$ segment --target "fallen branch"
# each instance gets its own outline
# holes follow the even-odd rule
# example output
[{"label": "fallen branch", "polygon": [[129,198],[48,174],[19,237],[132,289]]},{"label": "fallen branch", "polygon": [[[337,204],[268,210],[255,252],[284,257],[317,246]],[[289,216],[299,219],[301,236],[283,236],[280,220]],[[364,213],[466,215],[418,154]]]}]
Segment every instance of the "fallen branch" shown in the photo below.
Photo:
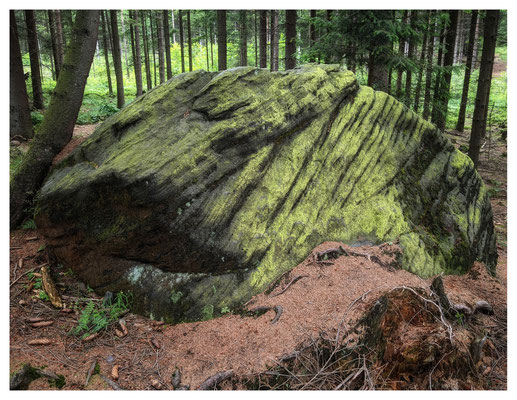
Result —
[{"label": "fallen branch", "polygon": [[42,281],[43,287],[48,296],[50,300],[52,305],[57,308],[63,308],[63,303],[61,297],[46,265],[41,267]]},{"label": "fallen branch", "polygon": [[305,277],[308,277],[308,275],[299,275],[291,280],[286,286],[285,288],[278,293],[276,294],[271,295],[270,297],[274,297],[278,296],[282,294],[293,284],[299,280]]},{"label": "fallen branch", "polygon": [[229,370],[227,371],[223,371],[216,374],[212,376],[206,380],[201,384],[197,390],[209,390],[213,389],[219,384],[223,381],[230,378],[234,376],[234,374],[233,370]]},{"label": "fallen branch", "polygon": [[11,287],[17,282],[24,276],[36,270],[37,269],[48,265],[48,263],[46,263],[41,265],[40,265],[33,268],[27,271],[21,275],[12,282],[11,281],[10,287]]},{"label": "fallen branch", "polygon": [[102,374],[100,374],[100,377],[114,390],[125,390],[122,388],[116,383]]},{"label": "fallen branch", "polygon": [[276,314],[271,323],[274,324],[278,321],[283,312],[283,308],[279,305],[278,305],[274,307],[274,310]]},{"label": "fallen branch", "polygon": [[84,386],[86,388],[90,380],[92,375],[94,374],[97,364],[97,360],[94,360],[90,366],[89,370],[88,370]]}]

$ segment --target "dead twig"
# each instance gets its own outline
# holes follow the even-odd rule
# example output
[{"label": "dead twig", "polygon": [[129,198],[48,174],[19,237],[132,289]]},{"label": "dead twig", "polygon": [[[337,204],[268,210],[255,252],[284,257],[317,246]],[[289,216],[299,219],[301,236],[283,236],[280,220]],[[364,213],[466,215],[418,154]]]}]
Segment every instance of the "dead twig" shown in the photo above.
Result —
[{"label": "dead twig", "polygon": [[274,310],[276,314],[271,323],[274,324],[278,321],[281,316],[283,312],[283,308],[279,305],[278,305],[274,307]]},{"label": "dead twig", "polygon": [[294,278],[287,284],[285,288],[278,293],[272,295],[269,297],[274,297],[278,296],[282,294],[292,285],[299,280],[305,277],[308,277],[308,275],[299,275]]},{"label": "dead twig", "polygon": [[12,282],[10,283],[10,287],[11,287],[16,283],[24,276],[40,268],[48,265],[48,263],[47,263],[40,265],[33,268],[25,272],[17,278]]},{"label": "dead twig", "polygon": [[197,390],[211,390],[213,389],[219,384],[223,381],[230,378],[234,376],[234,374],[233,370],[229,370],[227,371],[223,371],[216,374],[212,376],[207,379],[202,383],[201,384]]}]

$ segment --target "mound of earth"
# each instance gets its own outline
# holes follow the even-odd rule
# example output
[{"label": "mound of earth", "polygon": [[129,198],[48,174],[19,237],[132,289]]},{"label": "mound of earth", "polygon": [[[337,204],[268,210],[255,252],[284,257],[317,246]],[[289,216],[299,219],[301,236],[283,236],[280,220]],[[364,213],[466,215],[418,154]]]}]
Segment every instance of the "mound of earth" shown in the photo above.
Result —
[{"label": "mound of earth", "polygon": [[331,65],[310,65],[294,70],[273,73],[248,66],[217,73],[200,71],[179,75],[149,92],[99,126],[89,138],[56,166],[39,193],[35,220],[56,260],[71,269],[97,291],[129,290],[134,293],[136,311],[172,322],[208,319],[245,303],[307,257],[313,248],[326,241],[339,241],[352,246],[398,241],[402,251],[393,264],[426,278],[440,272],[461,273],[468,271],[477,258],[493,272],[497,257],[491,207],[487,190],[469,158],[460,152],[437,129],[385,93],[359,86],[353,74]]}]

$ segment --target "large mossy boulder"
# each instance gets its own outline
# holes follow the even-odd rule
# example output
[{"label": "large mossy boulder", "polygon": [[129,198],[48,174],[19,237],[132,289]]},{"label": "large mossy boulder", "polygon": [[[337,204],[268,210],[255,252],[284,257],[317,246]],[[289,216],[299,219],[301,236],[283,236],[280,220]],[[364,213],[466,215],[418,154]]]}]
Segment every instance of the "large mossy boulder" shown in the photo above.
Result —
[{"label": "large mossy boulder", "polygon": [[36,221],[57,260],[74,271],[98,291],[126,289],[132,290],[138,311],[174,322],[218,316],[222,308],[240,305],[306,258],[313,248],[325,241],[339,241],[351,244],[367,241],[377,243],[398,240],[403,251],[399,266],[425,278],[438,273],[461,273],[467,271],[477,258],[493,270],[496,262],[495,239],[489,195],[470,158],[455,149],[442,133],[389,95],[359,86],[353,74],[336,66],[310,65],[295,70],[271,73],[262,69],[243,67],[217,73],[200,71],[179,75],[150,91],[100,125],[90,138],[55,168],[40,191]]}]

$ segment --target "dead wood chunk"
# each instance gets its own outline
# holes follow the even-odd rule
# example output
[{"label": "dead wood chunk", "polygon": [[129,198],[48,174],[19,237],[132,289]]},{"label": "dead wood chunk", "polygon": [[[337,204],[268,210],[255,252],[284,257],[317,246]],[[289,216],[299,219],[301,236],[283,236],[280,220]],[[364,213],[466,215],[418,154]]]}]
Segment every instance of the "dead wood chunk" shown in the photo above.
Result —
[{"label": "dead wood chunk", "polygon": [[481,360],[483,348],[486,342],[488,336],[484,336],[480,338],[479,337],[474,339],[471,343],[470,347],[470,351],[474,364],[478,363]]},{"label": "dead wood chunk", "polygon": [[52,341],[50,339],[46,338],[37,338],[39,339],[34,339],[28,342],[29,345],[48,345],[52,344]]},{"label": "dead wood chunk", "polygon": [[48,296],[50,300],[52,305],[57,308],[63,308],[63,303],[60,295],[53,280],[47,267],[43,266],[40,270],[42,275],[42,279],[43,287]]},{"label": "dead wood chunk", "polygon": [[271,322],[273,324],[274,324],[278,321],[281,316],[283,312],[283,308],[279,305],[278,305],[274,307],[275,315],[275,316]]},{"label": "dead wood chunk", "polygon": [[40,239],[37,237],[29,237],[25,239],[27,240],[25,241],[32,241]]},{"label": "dead wood chunk", "polygon": [[32,327],[37,328],[46,327],[51,325],[55,322],[52,320],[47,320],[49,321],[44,321],[36,322],[31,324]]},{"label": "dead wood chunk", "polygon": [[179,368],[177,366],[171,378],[171,383],[174,389],[178,389],[180,387],[181,381],[181,372]]},{"label": "dead wood chunk", "polygon": [[94,360],[90,365],[89,369],[88,369],[86,378],[85,382],[84,387],[87,387],[88,384],[92,375],[95,373],[95,370],[97,366],[97,360]]},{"label": "dead wood chunk", "polygon": [[118,365],[114,365],[112,369],[111,374],[112,379],[116,381],[117,380],[119,379],[119,367]]},{"label": "dead wood chunk", "polygon": [[122,338],[125,336],[123,332],[116,328],[115,329],[115,333],[117,337]]},{"label": "dead wood chunk", "polygon": [[159,390],[163,389],[161,384],[157,379],[153,378],[151,380],[151,385],[154,389]]},{"label": "dead wood chunk", "polygon": [[124,337],[125,336],[128,334],[128,331],[125,320],[121,319],[119,321],[119,325],[121,328]]},{"label": "dead wood chunk", "polygon": [[161,344],[159,342],[156,338],[152,338],[151,341],[151,343],[155,349],[159,349],[161,348]]},{"label": "dead wood chunk", "polygon": [[108,378],[102,374],[100,374],[100,377],[114,390],[125,390],[116,383],[112,380]]},{"label": "dead wood chunk", "polygon": [[99,335],[98,331],[97,333],[94,333],[90,335],[83,339],[83,342],[89,342],[95,339],[99,336]]},{"label": "dead wood chunk", "polygon": [[190,390],[190,385],[183,385],[185,386],[180,386],[174,390]]},{"label": "dead wood chunk", "polygon": [[442,308],[443,308],[446,314],[450,316],[450,310],[452,309],[451,304],[445,292],[443,281],[441,276],[437,276],[433,281],[431,287],[432,291],[438,299]]},{"label": "dead wood chunk", "polygon": [[227,371],[223,371],[216,374],[212,376],[206,380],[201,384],[197,390],[211,390],[215,389],[217,385],[221,383],[221,382],[234,376],[234,374],[233,370],[229,370]]},{"label": "dead wood chunk", "polygon": [[460,304],[454,304],[453,307],[456,312],[462,314],[466,316],[470,316],[472,313],[472,312],[471,308],[464,304],[458,303]]},{"label": "dead wood chunk", "polygon": [[493,315],[494,313],[492,306],[487,302],[482,300],[477,302],[476,303],[474,307],[474,313],[480,312],[481,313],[489,315]]},{"label": "dead wood chunk", "polygon": [[19,305],[22,306],[22,307],[27,305],[27,302],[25,300],[21,299],[19,302]]},{"label": "dead wood chunk", "polygon": [[166,323],[163,321],[154,321],[154,320],[151,322],[152,326],[157,327],[162,326]]},{"label": "dead wood chunk", "polygon": [[63,313],[73,313],[74,311],[73,309],[69,308],[64,308],[60,311]]},{"label": "dead wood chunk", "polygon": [[30,282],[27,287],[26,290],[27,292],[31,292],[34,286],[34,283],[32,282]]}]

